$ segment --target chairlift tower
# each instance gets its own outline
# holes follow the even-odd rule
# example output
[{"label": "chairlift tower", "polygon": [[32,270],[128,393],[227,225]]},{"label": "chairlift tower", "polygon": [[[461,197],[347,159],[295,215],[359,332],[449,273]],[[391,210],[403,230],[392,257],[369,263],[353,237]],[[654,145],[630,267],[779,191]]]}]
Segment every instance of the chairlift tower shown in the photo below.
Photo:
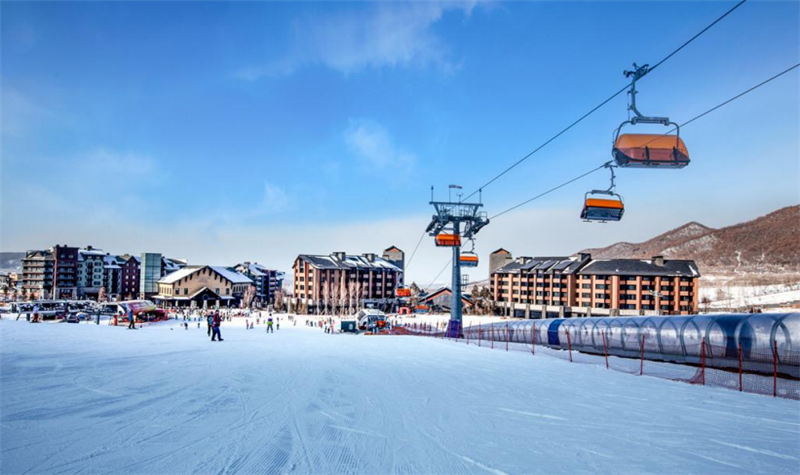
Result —
[{"label": "chairlift tower", "polygon": [[[435,212],[425,232],[437,239],[437,246],[443,246],[452,247],[452,267],[450,320],[447,332],[449,336],[458,337],[462,335],[462,321],[463,317],[461,269],[460,262],[461,238],[472,239],[489,221],[486,212],[479,209],[483,206],[479,193],[479,202],[473,203],[461,202],[461,193],[458,193],[458,201],[452,201],[450,194],[454,190],[461,190],[462,186],[454,185],[449,185],[448,201],[435,201],[433,195],[433,187],[431,187],[431,199],[430,203],[434,208]],[[437,237],[444,234],[454,236],[443,245]]]}]

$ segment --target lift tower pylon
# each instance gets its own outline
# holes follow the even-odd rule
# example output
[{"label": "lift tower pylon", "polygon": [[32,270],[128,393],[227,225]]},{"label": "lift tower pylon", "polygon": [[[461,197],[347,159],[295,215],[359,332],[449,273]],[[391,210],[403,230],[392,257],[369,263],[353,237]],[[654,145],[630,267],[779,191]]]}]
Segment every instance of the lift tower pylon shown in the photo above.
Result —
[{"label": "lift tower pylon", "polygon": [[[453,248],[452,268],[450,320],[447,331],[448,336],[455,337],[462,337],[462,319],[463,315],[460,259],[461,237],[466,240],[471,239],[485,226],[490,222],[485,212],[480,211],[482,203],[469,203],[458,201],[434,201],[432,187],[430,204],[434,207],[436,214],[434,214],[426,230],[429,235],[435,238],[441,234],[450,234],[456,237],[448,242],[453,244],[440,244],[437,239],[437,246],[445,245]],[[456,185],[450,185],[450,190],[462,188]]]}]

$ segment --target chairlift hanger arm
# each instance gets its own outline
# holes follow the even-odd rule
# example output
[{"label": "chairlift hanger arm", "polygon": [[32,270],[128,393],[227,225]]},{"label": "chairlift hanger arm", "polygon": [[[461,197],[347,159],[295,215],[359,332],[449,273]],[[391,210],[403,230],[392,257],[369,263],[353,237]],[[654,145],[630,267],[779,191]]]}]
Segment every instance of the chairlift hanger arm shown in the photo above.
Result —
[{"label": "chairlift hanger arm", "polygon": [[645,123],[662,124],[666,126],[671,124],[669,118],[665,117],[651,117],[643,115],[636,107],[636,82],[647,74],[650,70],[649,65],[638,66],[636,63],[633,63],[634,70],[629,71],[627,70],[623,72],[626,77],[632,77],[629,93],[630,97],[630,102],[628,109],[633,112],[635,116],[626,122],[629,122],[634,125],[637,123]]}]

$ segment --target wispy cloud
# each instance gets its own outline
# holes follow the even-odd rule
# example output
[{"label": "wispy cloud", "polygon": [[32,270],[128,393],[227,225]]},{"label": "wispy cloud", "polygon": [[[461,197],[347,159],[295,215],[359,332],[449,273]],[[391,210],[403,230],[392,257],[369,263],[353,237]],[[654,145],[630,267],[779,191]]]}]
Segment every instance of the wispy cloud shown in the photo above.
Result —
[{"label": "wispy cloud", "polygon": [[2,102],[2,108],[0,108],[0,130],[3,136],[10,137],[23,137],[32,133],[32,129],[43,121],[53,119],[54,115],[51,111],[39,104],[33,101],[26,95],[8,86],[4,85],[0,94],[0,102]]},{"label": "wispy cloud", "polygon": [[155,160],[150,156],[133,152],[119,152],[113,151],[103,148],[97,148],[85,153],[81,154],[76,161],[77,167],[87,172],[141,175],[146,175],[155,171]]},{"label": "wispy cloud", "polygon": [[272,213],[277,213],[287,211],[290,207],[291,202],[288,195],[284,189],[278,186],[265,182],[263,200],[259,207],[258,211],[265,214]]},{"label": "wispy cloud", "polygon": [[410,169],[416,161],[415,155],[396,146],[390,133],[385,127],[375,121],[360,119],[351,119],[349,126],[344,133],[344,140],[349,150],[372,169],[392,169],[400,171],[405,171]]},{"label": "wispy cloud", "polygon": [[305,66],[321,64],[344,74],[349,74],[369,68],[413,66],[417,67],[434,66],[447,71],[456,67],[449,55],[449,48],[434,30],[434,26],[450,10],[469,16],[477,1],[462,2],[381,2],[361,8],[324,16],[310,16],[296,22],[293,29],[289,50],[279,58],[261,65],[243,68],[234,74],[238,78],[251,81],[267,76],[288,75]]}]

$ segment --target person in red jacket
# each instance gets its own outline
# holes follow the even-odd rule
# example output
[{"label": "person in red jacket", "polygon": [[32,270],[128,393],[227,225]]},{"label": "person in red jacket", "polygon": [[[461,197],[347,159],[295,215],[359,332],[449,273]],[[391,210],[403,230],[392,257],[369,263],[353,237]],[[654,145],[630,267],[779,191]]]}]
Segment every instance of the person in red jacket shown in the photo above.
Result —
[{"label": "person in red jacket", "polygon": [[216,341],[217,337],[219,341],[223,341],[220,331],[221,319],[219,313],[215,313],[213,317],[212,333],[212,337],[211,341]]}]

